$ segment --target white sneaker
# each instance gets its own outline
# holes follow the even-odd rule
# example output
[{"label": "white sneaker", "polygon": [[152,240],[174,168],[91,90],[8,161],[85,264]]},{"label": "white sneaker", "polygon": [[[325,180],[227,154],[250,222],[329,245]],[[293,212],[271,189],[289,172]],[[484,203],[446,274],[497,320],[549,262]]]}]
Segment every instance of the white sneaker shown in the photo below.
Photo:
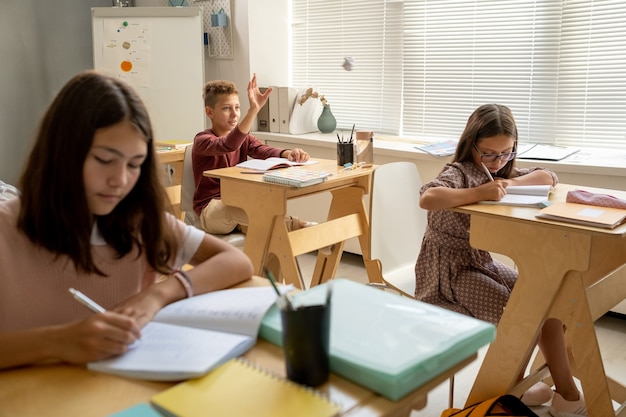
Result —
[{"label": "white sneaker", "polygon": [[522,396],[520,399],[526,405],[531,407],[535,406],[539,406],[548,402],[553,399],[554,391],[547,384],[542,381],[539,381],[528,389]]},{"label": "white sneaker", "polygon": [[567,401],[557,392],[555,392],[549,411],[553,417],[584,417],[588,416],[584,397],[582,393],[579,394],[579,399],[574,401]]}]

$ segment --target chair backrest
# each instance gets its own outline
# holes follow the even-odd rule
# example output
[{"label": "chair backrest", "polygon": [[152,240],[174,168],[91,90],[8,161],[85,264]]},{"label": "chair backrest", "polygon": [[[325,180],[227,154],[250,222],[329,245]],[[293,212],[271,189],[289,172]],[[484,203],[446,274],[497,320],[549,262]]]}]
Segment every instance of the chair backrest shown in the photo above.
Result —
[{"label": "chair backrest", "polygon": [[0,201],[3,201],[11,199],[16,197],[19,196],[19,192],[16,187],[13,186],[2,181],[0,181]]},{"label": "chair backrest", "polygon": [[[195,182],[192,164],[192,145],[186,145],[183,163],[183,168],[181,190],[181,202],[180,206],[186,222],[198,228],[202,229],[200,219],[193,209],[193,198],[195,191]],[[237,232],[224,235],[213,235],[239,248],[243,248],[245,241],[245,234]]]},{"label": "chair backrest", "polygon": [[181,211],[186,214],[186,219],[188,223],[200,228],[200,219],[194,211],[193,208],[193,198],[195,190],[195,183],[192,165],[192,145],[186,145],[183,163],[183,168],[181,190]]},{"label": "chair backrest", "polygon": [[426,211],[419,207],[419,190],[422,184],[417,168],[413,162],[394,162],[379,166],[374,172],[370,210],[370,228],[371,258],[379,260],[382,267],[383,280],[390,286],[409,296],[414,297],[415,285],[415,265],[420,249],[427,222]]}]

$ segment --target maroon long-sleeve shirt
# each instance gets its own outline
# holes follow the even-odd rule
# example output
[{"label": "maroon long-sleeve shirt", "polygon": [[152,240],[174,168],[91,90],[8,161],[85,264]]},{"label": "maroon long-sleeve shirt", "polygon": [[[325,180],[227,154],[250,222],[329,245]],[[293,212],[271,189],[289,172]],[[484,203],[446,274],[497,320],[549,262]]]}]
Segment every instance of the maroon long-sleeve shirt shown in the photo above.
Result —
[{"label": "maroon long-sleeve shirt", "polygon": [[192,162],[195,184],[193,203],[194,211],[199,215],[204,207],[214,198],[220,198],[220,183],[218,179],[210,178],[203,176],[203,171],[233,166],[244,161],[249,157],[257,159],[266,159],[270,157],[279,157],[284,149],[276,148],[266,145],[252,135],[243,133],[236,127],[227,136],[219,137],[210,128],[198,133],[194,139],[192,151]]}]

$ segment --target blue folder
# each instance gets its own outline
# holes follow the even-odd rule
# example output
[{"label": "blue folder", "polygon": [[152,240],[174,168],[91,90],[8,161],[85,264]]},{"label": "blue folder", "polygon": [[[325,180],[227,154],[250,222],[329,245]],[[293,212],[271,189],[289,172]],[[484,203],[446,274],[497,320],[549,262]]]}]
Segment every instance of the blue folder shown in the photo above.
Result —
[{"label": "blue folder", "polygon": [[[331,309],[330,366],[332,371],[393,401],[401,398],[476,353],[478,349],[495,339],[495,325],[409,298],[344,279],[336,279],[330,282],[296,294],[293,301],[297,305],[307,299],[324,299],[328,285],[332,285]],[[262,320],[259,336],[276,345],[282,345],[280,313],[275,304]]]}]

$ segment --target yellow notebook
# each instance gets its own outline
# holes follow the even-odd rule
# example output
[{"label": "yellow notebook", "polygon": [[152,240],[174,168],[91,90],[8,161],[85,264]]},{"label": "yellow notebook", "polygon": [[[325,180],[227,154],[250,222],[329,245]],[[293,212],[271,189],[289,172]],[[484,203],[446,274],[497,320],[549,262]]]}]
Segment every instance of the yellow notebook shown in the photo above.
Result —
[{"label": "yellow notebook", "polygon": [[331,417],[339,414],[341,407],[316,391],[271,374],[242,359],[233,359],[202,377],[181,383],[152,397],[151,401],[152,405],[167,416],[184,417],[231,417],[244,416],[267,417]]}]

